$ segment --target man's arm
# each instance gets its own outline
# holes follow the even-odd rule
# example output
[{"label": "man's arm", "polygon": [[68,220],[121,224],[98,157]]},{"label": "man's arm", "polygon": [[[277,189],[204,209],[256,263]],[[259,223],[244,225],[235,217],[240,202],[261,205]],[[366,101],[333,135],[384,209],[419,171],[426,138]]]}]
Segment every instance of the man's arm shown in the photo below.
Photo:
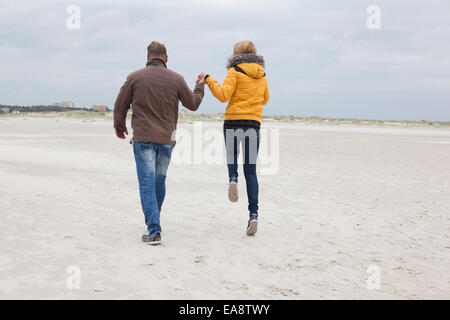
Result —
[{"label": "man's arm", "polygon": [[190,89],[187,85],[183,77],[181,77],[179,87],[179,99],[182,103],[183,106],[192,111],[196,111],[202,101],[204,94],[204,82],[201,81],[197,83],[193,92]]},{"label": "man's arm", "polygon": [[125,134],[129,135],[126,126],[126,116],[131,104],[133,95],[132,81],[129,76],[121,88],[115,102],[114,107],[114,127],[118,138],[125,139]]}]

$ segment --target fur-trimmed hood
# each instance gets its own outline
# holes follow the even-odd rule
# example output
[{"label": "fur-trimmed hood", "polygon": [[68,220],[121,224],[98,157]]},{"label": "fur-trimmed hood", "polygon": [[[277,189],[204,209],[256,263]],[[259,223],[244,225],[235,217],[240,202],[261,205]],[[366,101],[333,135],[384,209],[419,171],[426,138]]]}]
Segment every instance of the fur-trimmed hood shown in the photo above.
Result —
[{"label": "fur-trimmed hood", "polygon": [[249,76],[255,79],[260,79],[265,76],[264,63],[264,57],[254,54],[237,54],[230,58],[227,65],[228,69],[233,68],[233,67],[239,71],[244,73]]},{"label": "fur-trimmed hood", "polygon": [[260,65],[265,68],[265,64],[264,57],[259,55],[253,54],[237,54],[235,55],[234,55],[228,59],[227,68],[228,69],[242,63],[255,63]]}]

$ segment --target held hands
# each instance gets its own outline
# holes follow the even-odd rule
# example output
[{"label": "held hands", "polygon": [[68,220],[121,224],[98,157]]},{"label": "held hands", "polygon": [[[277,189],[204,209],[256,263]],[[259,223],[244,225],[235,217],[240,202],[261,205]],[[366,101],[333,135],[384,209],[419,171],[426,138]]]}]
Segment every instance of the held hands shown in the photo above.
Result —
[{"label": "held hands", "polygon": [[198,75],[198,80],[197,78],[196,84],[203,84],[205,83],[205,79],[206,75],[205,73],[202,73]]}]

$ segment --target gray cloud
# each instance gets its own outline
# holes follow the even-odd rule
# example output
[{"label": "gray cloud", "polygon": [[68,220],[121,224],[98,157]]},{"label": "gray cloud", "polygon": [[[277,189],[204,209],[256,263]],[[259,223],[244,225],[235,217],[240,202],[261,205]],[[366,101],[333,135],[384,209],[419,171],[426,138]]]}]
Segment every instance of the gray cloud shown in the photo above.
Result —
[{"label": "gray cloud", "polygon": [[[382,29],[374,31],[366,28],[366,9],[373,2],[360,0],[340,1],[204,1],[200,0],[184,1],[48,1],[2,0],[0,7],[0,104],[47,104],[60,100],[71,100],[81,107],[100,103],[112,106],[118,90],[127,74],[145,65],[146,45],[153,39],[163,41],[169,49],[169,67],[185,76],[186,80],[192,84],[198,72],[207,72],[222,80],[225,75],[225,63],[236,40],[251,39],[266,58],[268,79],[272,98],[264,113],[270,114],[315,115],[337,117],[450,120],[450,18],[450,3],[446,0],[418,1],[376,1],[382,12]],[[73,4],[81,7],[81,29],[71,31],[66,28],[67,6]],[[223,112],[225,105],[218,102],[208,92],[199,112],[207,113]]]}]

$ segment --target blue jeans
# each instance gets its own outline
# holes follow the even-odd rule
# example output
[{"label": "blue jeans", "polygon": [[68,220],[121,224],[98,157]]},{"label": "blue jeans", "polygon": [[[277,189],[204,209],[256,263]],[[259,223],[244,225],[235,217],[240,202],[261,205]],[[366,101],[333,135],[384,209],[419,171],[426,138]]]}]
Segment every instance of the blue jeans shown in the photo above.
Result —
[{"label": "blue jeans", "polygon": [[259,129],[249,128],[224,128],[224,133],[227,158],[227,164],[229,177],[229,181],[238,181],[238,158],[240,151],[240,146],[242,143],[244,152],[243,159],[243,166],[248,199],[248,209],[251,214],[258,214],[258,195],[259,189],[256,171],[256,163],[260,141],[260,133]]},{"label": "blue jeans", "polygon": [[166,192],[165,185],[166,173],[170,160],[172,151],[174,146],[171,145],[147,142],[133,142],[133,146],[139,184],[141,204],[149,234],[161,233],[160,218],[160,213]]}]

